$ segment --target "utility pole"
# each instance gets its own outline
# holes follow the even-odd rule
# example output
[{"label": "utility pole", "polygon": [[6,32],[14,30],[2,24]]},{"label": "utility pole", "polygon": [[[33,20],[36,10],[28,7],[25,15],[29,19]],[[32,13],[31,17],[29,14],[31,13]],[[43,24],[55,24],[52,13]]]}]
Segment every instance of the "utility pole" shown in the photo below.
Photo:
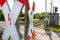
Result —
[{"label": "utility pole", "polygon": [[55,13],[55,7],[53,5],[53,13]]},{"label": "utility pole", "polygon": [[53,4],[53,0],[51,0],[51,3],[49,3],[51,7],[50,8],[50,13],[53,13],[53,8],[54,10]]},{"label": "utility pole", "polygon": [[53,3],[53,0],[51,0],[51,8],[50,12],[53,13],[52,7]]},{"label": "utility pole", "polygon": [[45,0],[45,14],[47,14],[47,0]]},{"label": "utility pole", "polygon": [[45,30],[47,30],[48,24],[48,18],[47,7],[47,0],[45,0],[45,11],[44,22]]}]

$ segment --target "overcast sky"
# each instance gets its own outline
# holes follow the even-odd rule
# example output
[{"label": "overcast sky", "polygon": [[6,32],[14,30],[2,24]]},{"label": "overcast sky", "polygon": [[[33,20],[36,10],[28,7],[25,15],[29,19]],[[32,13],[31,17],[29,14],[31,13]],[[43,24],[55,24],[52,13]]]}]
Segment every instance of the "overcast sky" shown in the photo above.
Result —
[{"label": "overcast sky", "polygon": [[[32,7],[33,1],[35,1],[35,5],[36,5],[35,9],[35,13],[40,12],[45,12],[45,0],[29,0],[30,6],[31,9]],[[58,7],[59,8],[58,11],[59,9],[58,13],[60,13],[60,0],[53,0],[53,5]],[[50,9],[51,5],[50,7],[51,0],[47,0],[47,10],[50,11]],[[10,7],[11,9],[14,2],[14,0],[8,0]]]}]

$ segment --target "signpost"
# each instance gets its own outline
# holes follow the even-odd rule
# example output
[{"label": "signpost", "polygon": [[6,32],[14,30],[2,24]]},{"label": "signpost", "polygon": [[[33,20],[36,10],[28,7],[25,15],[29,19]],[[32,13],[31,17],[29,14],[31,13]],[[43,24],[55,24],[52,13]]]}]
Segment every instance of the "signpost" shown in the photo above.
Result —
[{"label": "signpost", "polygon": [[[28,30],[29,32],[29,26],[30,22],[28,12],[30,8],[29,7],[29,2],[27,6],[27,4],[28,0],[25,0],[25,35],[23,36],[25,36],[24,40],[27,40]],[[28,7],[28,8],[27,9],[27,7]]]},{"label": "signpost", "polygon": [[[26,7],[26,1],[28,0],[25,0],[25,40],[31,40],[32,35],[33,31],[33,16],[35,8],[35,2],[33,2],[32,11],[28,10]],[[29,6],[28,4],[27,6]],[[35,31],[34,30],[34,32],[35,32]]]},{"label": "signpost", "polygon": [[44,22],[45,30],[47,30],[48,24],[48,19],[47,8],[47,0],[45,0],[45,11]]}]

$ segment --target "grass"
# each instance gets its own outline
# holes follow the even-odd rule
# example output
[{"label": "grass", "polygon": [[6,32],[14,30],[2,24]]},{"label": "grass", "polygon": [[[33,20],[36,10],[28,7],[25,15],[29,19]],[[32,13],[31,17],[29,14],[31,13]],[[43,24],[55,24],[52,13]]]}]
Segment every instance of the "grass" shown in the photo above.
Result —
[{"label": "grass", "polygon": [[[48,29],[55,32],[60,32],[60,20],[58,26],[48,26]],[[44,29],[44,24],[41,24],[39,27],[39,28]]]},{"label": "grass", "polygon": [[[60,32],[60,24],[59,26],[53,27],[54,26],[49,26],[48,29],[55,32]],[[44,29],[45,28],[43,24],[39,26],[39,28]]]},{"label": "grass", "polygon": [[21,25],[22,24],[25,22],[21,20],[19,21]]},{"label": "grass", "polygon": [[[40,20],[38,19],[33,19],[33,22],[38,22]],[[22,24],[24,23],[24,20],[21,20],[19,21],[21,25]]]},{"label": "grass", "polygon": [[39,27],[39,28],[44,29],[44,25],[42,23]]},{"label": "grass", "polygon": [[49,30],[56,32],[60,32],[60,25],[55,27],[51,26],[53,27],[49,27],[48,26]]},{"label": "grass", "polygon": [[35,22],[39,21],[39,19],[33,19],[33,22]]}]

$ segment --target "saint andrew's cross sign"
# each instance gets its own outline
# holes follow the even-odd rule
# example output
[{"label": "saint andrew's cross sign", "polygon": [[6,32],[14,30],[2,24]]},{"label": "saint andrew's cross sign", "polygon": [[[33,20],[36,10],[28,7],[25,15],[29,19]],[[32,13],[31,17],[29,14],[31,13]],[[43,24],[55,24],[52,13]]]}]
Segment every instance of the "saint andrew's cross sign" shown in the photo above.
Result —
[{"label": "saint andrew's cross sign", "polygon": [[[19,13],[21,11],[21,9],[24,3],[24,0],[17,0],[14,3],[11,11],[9,11],[9,8],[6,0],[0,0],[0,5],[1,5],[3,13],[5,18],[5,21],[6,21],[6,26],[2,38],[3,40],[8,40],[9,36],[11,36],[11,37],[13,40],[20,40],[19,36],[18,36],[19,35],[15,27],[15,22],[16,22],[17,18],[18,17]],[[29,8],[29,3],[28,0],[26,1],[26,7],[28,11],[30,8]],[[30,15],[30,20],[31,20],[31,13],[29,14]],[[34,11],[33,9],[32,11]],[[34,9],[34,8],[33,8]],[[32,12],[33,13],[33,12]]]},{"label": "saint andrew's cross sign", "polygon": [[8,40],[8,39],[10,35],[12,39],[15,40],[20,40],[19,36],[18,35],[17,31],[15,27],[15,23],[19,14],[20,11],[23,5],[24,1],[25,0],[16,0],[13,5],[11,12],[9,10],[8,5],[6,0],[0,0],[0,5],[1,5],[4,16],[5,17],[6,25],[2,38],[4,40]]}]

